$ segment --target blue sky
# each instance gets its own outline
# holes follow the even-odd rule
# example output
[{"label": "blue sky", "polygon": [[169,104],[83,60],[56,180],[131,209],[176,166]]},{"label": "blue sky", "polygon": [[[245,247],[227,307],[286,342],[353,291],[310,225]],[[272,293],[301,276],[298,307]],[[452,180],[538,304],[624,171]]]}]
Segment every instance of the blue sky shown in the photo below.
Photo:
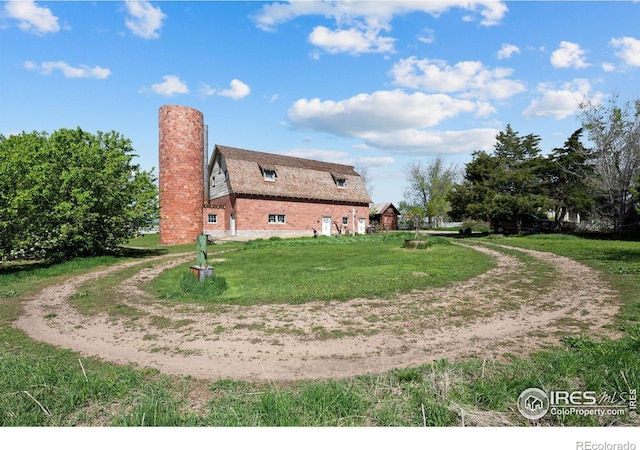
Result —
[{"label": "blue sky", "polygon": [[268,2],[169,1],[75,2],[18,0],[0,2],[0,134],[82,127],[90,132],[115,130],[132,140],[143,169],[158,167],[158,109],[165,104],[187,105],[202,111],[209,128],[209,143],[330,161],[367,169],[373,202],[401,202],[406,185],[405,170],[412,161],[428,162],[439,156],[462,169],[474,150],[492,150],[496,134],[509,124],[521,134],[539,134],[543,152],[559,146],[578,128],[578,104],[586,99],[601,103],[616,93],[623,101],[640,97],[640,1],[501,2],[497,0]]}]

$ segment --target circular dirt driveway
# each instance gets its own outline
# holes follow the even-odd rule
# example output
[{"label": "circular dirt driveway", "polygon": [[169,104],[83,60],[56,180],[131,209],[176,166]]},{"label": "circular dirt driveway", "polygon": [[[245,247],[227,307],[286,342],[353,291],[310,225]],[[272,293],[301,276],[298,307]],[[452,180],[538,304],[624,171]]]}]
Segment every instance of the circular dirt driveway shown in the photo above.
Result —
[{"label": "circular dirt driveway", "polygon": [[[353,299],[348,301],[314,302],[298,305],[226,306],[213,313],[196,305],[178,305],[150,298],[141,289],[144,283],[168,268],[188,262],[193,254],[170,255],[129,262],[71,278],[63,283],[46,288],[24,302],[23,314],[14,324],[34,339],[117,363],[156,368],[163,373],[210,379],[230,378],[254,381],[339,378],[358,374],[383,372],[393,368],[419,365],[439,359],[455,360],[472,357],[483,359],[501,358],[508,353],[521,356],[550,344],[556,344],[561,335],[587,333],[594,335],[611,334],[602,326],[611,323],[619,305],[615,294],[594,270],[575,261],[548,253],[517,249],[535,259],[517,258],[499,246],[486,247],[465,240],[465,244],[494,258],[496,267],[479,276],[441,288],[403,294],[394,299]],[[140,266],[140,271],[117,287],[119,301],[144,313],[134,321],[130,317],[84,316],[70,304],[70,297],[84,284],[132,266]],[[546,268],[549,278],[543,282],[533,278],[530,262]],[[429,276],[420,271],[413,276]]]}]

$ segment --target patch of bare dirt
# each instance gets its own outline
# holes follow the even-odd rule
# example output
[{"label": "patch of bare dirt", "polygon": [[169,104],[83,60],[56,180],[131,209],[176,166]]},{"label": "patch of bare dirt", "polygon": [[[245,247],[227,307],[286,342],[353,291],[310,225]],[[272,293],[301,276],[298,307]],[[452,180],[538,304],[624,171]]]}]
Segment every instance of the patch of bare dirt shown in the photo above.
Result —
[{"label": "patch of bare dirt", "polygon": [[[127,263],[72,278],[64,283],[46,288],[24,303],[24,313],[14,324],[32,338],[118,363],[157,368],[162,373],[193,376],[205,379],[284,380],[337,378],[366,373],[377,373],[400,367],[414,366],[440,359],[456,360],[471,357],[494,359],[509,354],[523,355],[558,342],[559,335],[587,333],[591,335],[611,334],[604,326],[611,323],[619,305],[616,296],[596,271],[573,260],[548,253],[520,249],[547,268],[548,279],[540,281],[540,274],[531,273],[531,266],[513,256],[474,244],[466,244],[494,258],[496,266],[480,276],[442,288],[403,294],[392,300],[374,299],[354,299],[347,301],[313,302],[297,305],[227,306],[215,311],[195,305],[178,305],[148,297],[140,286],[168,268],[187,262],[192,255],[172,255]],[[86,317],[75,310],[68,301],[81,285],[132,265],[152,264],[118,286],[122,302],[145,313],[142,317],[114,319],[105,315]],[[426,265],[423,271],[416,272],[413,276],[430,276]]]}]

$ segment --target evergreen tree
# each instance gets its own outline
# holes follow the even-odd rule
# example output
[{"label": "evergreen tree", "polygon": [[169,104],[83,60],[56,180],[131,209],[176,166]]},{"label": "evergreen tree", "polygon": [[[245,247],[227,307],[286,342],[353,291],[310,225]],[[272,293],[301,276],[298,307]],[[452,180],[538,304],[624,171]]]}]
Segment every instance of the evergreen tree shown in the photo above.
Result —
[{"label": "evergreen tree", "polygon": [[539,147],[540,138],[532,134],[522,137],[507,124],[505,131],[497,134],[493,155],[482,151],[473,153],[473,160],[467,164],[463,183],[454,188],[449,197],[453,210],[458,217],[483,220],[507,219],[519,222],[524,214],[538,212],[547,208],[550,202],[544,191],[544,184],[540,174],[545,162]]}]

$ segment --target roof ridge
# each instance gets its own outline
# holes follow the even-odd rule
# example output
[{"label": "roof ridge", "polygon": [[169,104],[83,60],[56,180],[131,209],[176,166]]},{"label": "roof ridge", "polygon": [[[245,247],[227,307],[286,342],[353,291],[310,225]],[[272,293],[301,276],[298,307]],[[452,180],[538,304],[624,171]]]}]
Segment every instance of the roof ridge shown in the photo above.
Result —
[{"label": "roof ridge", "polygon": [[338,171],[335,169],[347,169],[347,174],[356,174],[354,166],[310,159],[260,151],[256,151],[216,144],[213,148],[218,148],[225,158],[236,159],[255,162],[292,167],[297,167],[327,172]]}]

